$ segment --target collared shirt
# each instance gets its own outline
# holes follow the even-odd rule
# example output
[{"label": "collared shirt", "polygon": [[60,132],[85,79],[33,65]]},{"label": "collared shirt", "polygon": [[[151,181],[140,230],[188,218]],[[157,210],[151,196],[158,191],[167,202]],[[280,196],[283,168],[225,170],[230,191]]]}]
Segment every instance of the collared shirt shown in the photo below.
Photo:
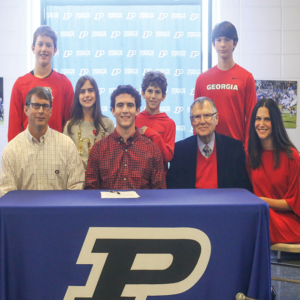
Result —
[{"label": "collared shirt", "polygon": [[96,143],[91,150],[89,157],[86,175],[85,189],[151,189],[166,188],[162,154],[156,144],[140,134],[137,130],[125,143],[116,130],[112,134]]},{"label": "collared shirt", "polygon": [[198,135],[197,137],[197,141],[198,147],[200,151],[200,152],[205,158],[205,152],[203,150],[206,145],[210,147],[209,148],[213,151],[215,142],[215,133],[213,133],[213,136],[211,140],[208,144],[204,144],[200,139]]},{"label": "collared shirt", "polygon": [[82,161],[72,140],[68,137],[48,127],[45,135],[40,138],[40,142],[29,133],[28,128],[15,137],[12,141],[10,141],[4,149],[1,162],[0,190],[2,195],[12,190],[62,190],[67,189],[71,190],[78,189],[83,189],[84,181],[84,169]]}]

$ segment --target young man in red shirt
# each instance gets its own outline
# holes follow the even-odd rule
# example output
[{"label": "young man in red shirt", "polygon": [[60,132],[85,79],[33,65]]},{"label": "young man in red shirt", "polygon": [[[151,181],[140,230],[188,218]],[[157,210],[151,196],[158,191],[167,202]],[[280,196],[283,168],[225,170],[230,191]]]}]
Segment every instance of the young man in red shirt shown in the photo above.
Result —
[{"label": "young man in red shirt", "polygon": [[244,188],[250,190],[252,189],[245,166],[245,152],[242,142],[232,138],[215,132],[215,129],[219,121],[219,115],[215,103],[210,99],[206,97],[200,97],[193,102],[190,109],[190,114],[191,124],[196,134],[175,144],[175,150],[173,159],[170,163],[170,167],[167,173],[167,187],[172,189],[195,188],[203,189],[224,188]]},{"label": "young man in red shirt", "polygon": [[57,36],[54,30],[50,26],[44,25],[38,28],[34,34],[33,39],[32,50],[35,55],[35,67],[30,73],[18,78],[13,87],[11,96],[9,117],[8,140],[9,141],[26,129],[28,123],[28,119],[24,111],[25,102],[26,96],[31,89],[37,86],[41,86],[45,88],[51,93],[53,100],[52,116],[50,117],[49,124],[50,128],[62,132],[63,128],[69,117],[70,111],[70,107],[73,101],[74,93],[72,85],[68,78],[52,69],[52,59],[57,51]]},{"label": "young man in red shirt", "polygon": [[113,133],[98,142],[93,146],[89,155],[88,163],[86,173],[85,189],[151,189],[166,188],[162,154],[156,144],[140,134],[135,128],[135,120],[140,110],[141,102],[141,95],[130,85],[121,85],[111,94],[111,110],[116,119],[116,128]]},{"label": "young man in red shirt", "polygon": [[196,82],[194,99],[203,96],[213,99],[219,111],[219,123],[216,128],[216,132],[229,136],[242,141],[245,146],[246,136],[247,138],[250,119],[253,108],[256,103],[256,88],[254,79],[251,73],[244,69],[234,62],[233,57],[233,52],[237,45],[238,41],[238,37],[236,29],[230,22],[225,21],[215,26],[212,33],[212,43],[218,55],[218,64],[211,69],[199,75]]},{"label": "young man in red shirt", "polygon": [[145,74],[142,84],[142,95],[146,102],[146,109],[137,116],[135,125],[139,130],[139,132],[152,140],[159,148],[163,156],[165,173],[168,168],[168,163],[173,158],[175,141],[176,126],[174,121],[168,117],[166,113],[160,113],[160,104],[166,97],[167,80],[163,73],[156,71],[157,72],[150,71]]}]

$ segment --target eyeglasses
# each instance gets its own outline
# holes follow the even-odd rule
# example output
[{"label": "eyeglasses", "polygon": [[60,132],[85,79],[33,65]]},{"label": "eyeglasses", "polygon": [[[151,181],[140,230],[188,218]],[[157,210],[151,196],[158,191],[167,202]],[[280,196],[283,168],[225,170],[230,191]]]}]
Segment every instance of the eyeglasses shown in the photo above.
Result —
[{"label": "eyeglasses", "polygon": [[211,120],[213,116],[214,115],[218,113],[217,112],[210,114],[206,114],[200,115],[190,116],[191,121],[195,123],[196,123],[200,122],[202,117],[203,117],[204,121],[211,121]]},{"label": "eyeglasses", "polygon": [[51,106],[52,105],[47,104],[31,103],[28,104],[32,106],[32,108],[39,110],[41,106],[43,109],[43,110],[48,111],[50,110]]}]

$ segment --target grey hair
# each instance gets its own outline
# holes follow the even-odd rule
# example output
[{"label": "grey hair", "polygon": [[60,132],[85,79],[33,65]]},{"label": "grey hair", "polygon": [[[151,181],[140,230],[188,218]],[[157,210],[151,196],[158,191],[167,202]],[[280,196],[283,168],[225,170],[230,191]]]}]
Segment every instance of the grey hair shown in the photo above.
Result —
[{"label": "grey hair", "polygon": [[195,104],[197,103],[202,107],[205,101],[207,101],[212,105],[213,109],[213,113],[217,113],[218,112],[215,104],[213,100],[209,98],[205,97],[199,97],[196,99],[195,100],[190,107],[190,112],[191,112]]}]

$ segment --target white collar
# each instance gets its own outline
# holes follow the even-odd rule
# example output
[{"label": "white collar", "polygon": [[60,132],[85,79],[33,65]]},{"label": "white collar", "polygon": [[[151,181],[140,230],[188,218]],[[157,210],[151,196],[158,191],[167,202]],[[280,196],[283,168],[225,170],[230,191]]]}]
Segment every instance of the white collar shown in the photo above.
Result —
[{"label": "white collar", "polygon": [[27,137],[30,142],[34,143],[44,143],[46,139],[49,135],[50,133],[49,126],[47,126],[47,130],[45,134],[44,135],[40,137],[40,142],[33,136],[32,136],[30,132],[29,132],[28,125],[25,131]]},{"label": "white collar", "polygon": [[197,137],[197,141],[198,147],[202,155],[205,156],[205,152],[203,150],[206,145],[209,146],[212,151],[213,151],[215,142],[215,131],[212,138],[208,144],[204,144],[200,139],[198,135]]}]

